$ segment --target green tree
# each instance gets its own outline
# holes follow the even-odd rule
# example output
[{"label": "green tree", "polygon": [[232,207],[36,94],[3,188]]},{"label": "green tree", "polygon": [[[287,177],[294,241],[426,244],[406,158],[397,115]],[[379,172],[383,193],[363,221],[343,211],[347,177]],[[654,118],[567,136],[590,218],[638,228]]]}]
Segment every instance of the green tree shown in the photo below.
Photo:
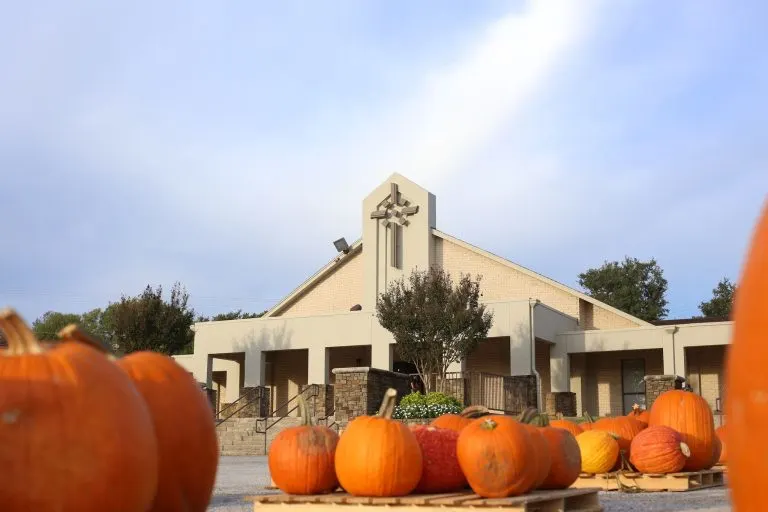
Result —
[{"label": "green tree", "polygon": [[433,267],[426,271],[413,270],[407,284],[404,277],[392,283],[376,302],[377,317],[381,325],[392,333],[397,344],[398,353],[406,360],[414,364],[425,385],[425,390],[430,391],[431,383],[427,375],[434,374],[444,377],[450,364],[464,359],[474,350],[481,339],[485,338],[492,324],[493,316],[480,301],[479,275],[475,281],[468,275],[462,275],[455,287],[450,275],[442,269]]},{"label": "green tree", "polygon": [[626,257],[624,261],[605,262],[601,267],[590,269],[578,276],[580,286],[592,297],[643,320],[650,321],[664,319],[668,313],[666,295],[668,284],[663,275],[663,271],[654,259],[644,262],[634,258]]},{"label": "green tree", "polygon": [[217,321],[234,320],[243,319],[258,318],[262,316],[266,313],[266,310],[259,313],[248,313],[238,309],[238,310],[225,313],[220,313],[210,318],[204,317],[199,317],[198,321]]},{"label": "green tree", "polygon": [[53,340],[57,338],[57,333],[66,326],[73,323],[77,324],[81,324],[81,315],[72,313],[64,313],[52,311],[48,311],[32,322],[32,328],[38,339],[45,340]]},{"label": "green tree", "polygon": [[709,301],[701,302],[698,308],[705,317],[719,317],[726,318],[730,317],[736,290],[736,286],[727,278],[723,278],[712,291],[712,297]]},{"label": "green tree", "polygon": [[191,328],[195,318],[195,311],[188,306],[188,293],[178,282],[172,288],[168,301],[164,300],[161,285],[154,289],[149,284],[141,294],[135,297],[122,297],[119,302],[111,303],[100,316],[101,335],[106,343],[110,345],[119,353],[128,353],[140,350],[150,350],[170,355],[191,352],[193,345],[194,334]]}]

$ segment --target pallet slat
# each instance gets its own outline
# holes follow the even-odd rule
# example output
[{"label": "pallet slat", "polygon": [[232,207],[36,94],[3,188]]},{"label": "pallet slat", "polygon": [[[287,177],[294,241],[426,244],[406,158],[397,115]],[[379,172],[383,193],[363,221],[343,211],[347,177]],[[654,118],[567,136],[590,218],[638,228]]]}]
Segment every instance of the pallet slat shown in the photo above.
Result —
[{"label": "pallet slat", "polygon": [[441,512],[466,511],[468,507],[503,508],[505,512],[545,512],[550,511],[573,512],[601,512],[597,487],[587,489],[570,489],[550,491],[537,491],[522,496],[495,499],[483,498],[469,491],[457,493],[422,495],[412,495],[400,497],[355,497],[343,492],[336,492],[323,495],[303,496],[288,495],[283,493],[246,497],[246,501],[253,502],[255,512],[270,512],[286,506],[310,508],[312,512],[338,511],[340,507],[371,506],[386,506],[389,512],[412,512],[415,507],[439,507]]},{"label": "pallet slat", "polygon": [[577,488],[594,487],[604,490],[657,491],[675,491],[679,492],[720,486],[724,485],[724,479],[723,470],[719,468],[714,468],[706,471],[665,474],[644,474],[632,472],[618,472],[602,474],[592,474],[582,473],[578,479],[570,488]]}]

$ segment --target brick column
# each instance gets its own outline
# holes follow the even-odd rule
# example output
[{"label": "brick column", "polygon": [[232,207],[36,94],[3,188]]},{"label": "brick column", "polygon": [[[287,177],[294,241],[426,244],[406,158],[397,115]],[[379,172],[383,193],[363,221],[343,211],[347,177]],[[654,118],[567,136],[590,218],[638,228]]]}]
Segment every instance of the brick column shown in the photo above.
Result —
[{"label": "brick column", "polygon": [[546,413],[551,416],[554,416],[558,414],[568,417],[573,417],[577,416],[576,401],[576,394],[572,392],[552,392],[547,394],[545,399],[546,405]]},{"label": "brick column", "polygon": [[660,395],[666,391],[676,389],[682,389],[682,385],[684,381],[682,377],[674,375],[649,375],[644,377],[644,379],[646,386],[646,409],[649,411],[652,405],[658,397]]},{"label": "brick column", "polygon": [[504,393],[504,403],[505,413],[510,414],[519,414],[527,407],[538,407],[537,402],[537,396],[536,375],[524,375],[522,376],[505,376],[503,381]]}]

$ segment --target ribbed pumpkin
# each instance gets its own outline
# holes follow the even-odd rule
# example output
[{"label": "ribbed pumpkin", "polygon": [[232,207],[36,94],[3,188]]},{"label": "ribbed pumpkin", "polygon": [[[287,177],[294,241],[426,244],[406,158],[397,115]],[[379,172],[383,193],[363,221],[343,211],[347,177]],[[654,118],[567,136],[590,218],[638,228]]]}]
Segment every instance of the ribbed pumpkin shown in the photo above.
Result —
[{"label": "ribbed pumpkin", "polygon": [[457,441],[460,433],[450,429],[434,427],[434,426],[415,425],[410,427],[418,442],[422,452],[423,466],[421,477],[415,491],[417,493],[443,493],[459,491],[467,487],[468,483],[459,464],[457,454]]},{"label": "ribbed pumpkin", "polygon": [[551,458],[550,469],[540,488],[545,489],[566,489],[576,481],[581,471],[582,462],[580,449],[575,437],[568,431],[564,429],[551,427],[544,427],[539,430],[548,445]]},{"label": "ribbed pumpkin", "polygon": [[550,420],[549,425],[551,427],[566,430],[571,433],[574,437],[578,435],[584,431],[581,426],[571,421],[562,419],[556,420]]},{"label": "ribbed pumpkin", "polygon": [[768,329],[768,202],[766,202],[752,238],[735,296],[733,311],[733,328],[731,342],[727,352],[725,376],[725,387],[727,394],[725,409],[727,422],[728,479],[734,511],[765,510],[768,487],[764,484],[768,479],[768,438],[763,432],[768,422],[768,401],[765,394],[768,389],[768,347],[765,334]]},{"label": "ribbed pumpkin", "polygon": [[542,485],[550,471],[552,457],[548,442],[541,433],[541,427],[530,424],[526,422],[539,417],[540,421],[547,422],[546,416],[540,417],[537,416],[522,418],[520,423],[527,429],[536,454],[531,463],[535,466],[536,477],[529,491],[538,488]]},{"label": "ribbed pumpkin", "polygon": [[488,498],[499,498],[523,494],[529,491],[535,483],[537,475],[532,463],[537,455],[527,429],[512,417],[499,415],[493,415],[476,419],[461,431],[457,444],[457,453],[460,465],[473,491],[480,496]]},{"label": "ribbed pumpkin", "polygon": [[581,454],[581,471],[588,473],[599,474],[608,472],[612,470],[618,460],[620,451],[618,442],[612,434],[606,431],[598,430],[591,430],[579,434],[576,438]]},{"label": "ribbed pumpkin", "polygon": [[721,444],[721,449],[720,456],[718,462],[720,464],[727,464],[727,455],[726,434],[725,425],[722,425],[716,429],[716,434]]},{"label": "ribbed pumpkin", "polygon": [[630,462],[637,470],[643,473],[673,473],[681,471],[690,453],[688,446],[684,443],[679,433],[669,427],[659,425],[646,428],[636,436],[631,443],[630,456]]},{"label": "ribbed pumpkin", "polygon": [[335,453],[339,438],[336,432],[323,425],[312,426],[306,400],[300,395],[298,400],[299,414],[302,421],[301,425],[287,428],[280,431],[270,445],[268,456],[268,467],[274,484],[282,491],[289,494],[301,495],[322,494],[334,491],[339,485],[335,470]]},{"label": "ribbed pumpkin", "polygon": [[[205,512],[211,499],[219,460],[218,439],[210,403],[192,376],[169,356],[151,351],[138,351],[117,359],[107,351],[107,357],[126,373],[143,398],[151,415],[158,448],[158,488],[153,504],[148,512]],[[70,325],[58,332],[60,339],[89,345],[106,351],[104,344],[79,330],[76,325]]]},{"label": "ribbed pumpkin", "polygon": [[459,432],[475,418],[484,416],[490,413],[486,407],[480,406],[469,406],[460,413],[458,414],[454,414],[450,413],[439,416],[432,421],[431,425],[440,428],[445,428]]},{"label": "ribbed pumpkin", "polygon": [[661,394],[652,405],[649,426],[663,425],[671,428],[681,434],[682,441],[687,444],[691,452],[691,456],[687,459],[684,467],[684,471],[698,471],[711,467],[715,434],[713,415],[709,405],[704,398],[692,392],[680,390],[670,390]]},{"label": "ribbed pumpkin", "polygon": [[600,430],[615,434],[620,450],[624,451],[626,455],[629,455],[630,447],[631,443],[635,436],[639,434],[646,426],[632,417],[620,416],[618,417],[612,417],[602,418],[593,424],[592,430]]},{"label": "ribbed pumpkin", "polygon": [[386,391],[380,410],[376,416],[359,416],[348,423],[343,435],[339,439],[336,449],[335,462],[336,473],[342,487],[351,495],[377,497],[384,496],[401,496],[409,494],[415,489],[421,477],[423,466],[423,459],[419,444],[415,436],[405,423],[391,419],[394,410],[397,392],[391,388]]},{"label": "ribbed pumpkin", "polygon": [[0,311],[0,328],[4,333],[9,348],[0,351],[0,457],[4,481],[0,488],[0,509],[7,512],[22,511],[93,512],[114,511],[147,511],[152,504],[157,487],[158,467],[157,444],[150,414],[145,403],[127,375],[92,347],[80,343],[64,342],[52,345],[42,344],[15,311]]}]

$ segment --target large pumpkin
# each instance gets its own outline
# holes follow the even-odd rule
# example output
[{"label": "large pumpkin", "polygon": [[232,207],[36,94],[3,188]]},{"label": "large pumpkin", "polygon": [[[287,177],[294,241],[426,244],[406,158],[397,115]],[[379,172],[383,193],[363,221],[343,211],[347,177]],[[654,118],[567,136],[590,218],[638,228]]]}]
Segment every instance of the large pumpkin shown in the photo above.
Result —
[{"label": "large pumpkin", "polygon": [[549,426],[552,427],[562,429],[567,431],[571,433],[574,437],[578,435],[584,431],[581,426],[572,421],[561,419],[557,419],[555,420],[549,420]]},{"label": "large pumpkin", "polygon": [[630,462],[637,470],[643,473],[670,473],[679,472],[684,466],[687,459],[690,455],[690,451],[687,445],[682,442],[682,438],[679,433],[667,426],[658,425],[649,427],[641,432],[632,440],[630,454]]},{"label": "large pumpkin", "polygon": [[335,470],[335,452],[339,437],[333,430],[323,425],[312,426],[306,399],[299,395],[298,403],[301,425],[281,430],[271,443],[268,455],[268,464],[271,477],[276,486],[285,493],[302,495],[321,494],[334,491],[339,485]]},{"label": "large pumpkin", "polygon": [[542,485],[550,471],[552,460],[552,456],[548,441],[541,433],[542,428],[528,424],[522,424],[528,431],[533,446],[535,451],[535,456],[532,461],[536,469],[536,477],[534,482],[530,490],[538,488]]},{"label": "large pumpkin", "polygon": [[[218,440],[210,403],[192,376],[169,356],[155,352],[139,351],[118,359],[112,358],[117,366],[127,374],[148,406],[158,444],[158,489],[152,506],[148,512],[206,512],[213,492],[219,458]],[[83,343],[98,347],[104,345],[82,332],[73,324],[59,331],[59,337],[63,340]]]},{"label": "large pumpkin", "polygon": [[720,464],[727,464],[727,455],[726,434],[725,425],[722,425],[716,429],[716,434],[721,444],[721,449],[719,458],[717,462]]},{"label": "large pumpkin", "polygon": [[445,428],[459,432],[475,418],[484,416],[489,414],[489,410],[482,406],[469,406],[462,411],[461,413],[457,414],[450,413],[442,415],[434,419],[431,423],[432,426],[440,428]]},{"label": "large pumpkin", "polygon": [[639,434],[646,426],[632,417],[620,416],[618,417],[610,417],[602,418],[592,425],[592,430],[602,430],[614,434],[619,446],[620,450],[624,452],[627,457],[629,455],[631,443],[635,436]]},{"label": "large pumpkin", "polygon": [[690,449],[691,455],[686,461],[684,471],[698,471],[711,467],[714,445],[715,432],[713,415],[709,405],[704,398],[692,392],[680,390],[670,390],[661,394],[652,405],[651,409],[649,426],[665,425],[680,433],[683,441]]},{"label": "large pumpkin", "polygon": [[539,430],[548,445],[551,458],[550,469],[540,488],[545,489],[566,489],[577,480],[581,470],[581,452],[575,437],[571,433],[564,429],[553,427],[544,427]]},{"label": "large pumpkin", "polygon": [[476,419],[461,431],[457,444],[457,453],[460,465],[473,491],[480,496],[488,498],[499,498],[523,494],[529,491],[535,483],[537,475],[532,463],[533,459],[536,455],[534,447],[527,429],[512,417],[500,415],[494,415]]},{"label": "large pumpkin", "polygon": [[402,422],[392,419],[397,394],[396,390],[389,388],[386,393],[378,414],[374,416],[360,416],[350,421],[338,442],[335,458],[336,473],[341,485],[350,495],[375,497],[407,495],[415,489],[421,477],[423,466],[423,460],[419,443],[411,430]]},{"label": "large pumpkin", "polygon": [[581,468],[583,472],[597,474],[605,473],[611,471],[618,459],[620,450],[619,445],[614,435],[606,431],[600,430],[590,430],[579,434],[576,438],[581,454]]},{"label": "large pumpkin", "polygon": [[443,493],[459,491],[467,487],[467,481],[458,462],[457,451],[457,441],[460,433],[450,429],[431,426],[417,425],[411,427],[421,449],[423,462],[422,475],[414,492],[419,493]]},{"label": "large pumpkin", "polygon": [[5,511],[101,512],[109,510],[139,512],[149,510],[156,492],[158,469],[157,444],[149,411],[128,376],[93,348],[79,343],[65,342],[45,348],[21,318],[11,309],[0,312],[0,328],[4,333],[9,348],[0,351],[0,463],[3,471],[3,483],[0,487],[0,508]]}]

